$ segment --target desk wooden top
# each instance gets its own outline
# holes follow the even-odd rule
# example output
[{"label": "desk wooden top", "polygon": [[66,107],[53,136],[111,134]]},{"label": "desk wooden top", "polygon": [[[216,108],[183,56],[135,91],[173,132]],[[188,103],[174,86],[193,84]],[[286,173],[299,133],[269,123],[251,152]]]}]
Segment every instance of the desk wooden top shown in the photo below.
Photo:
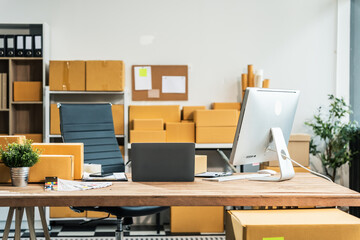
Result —
[{"label": "desk wooden top", "polygon": [[83,191],[63,192],[54,191],[45,193],[43,184],[30,184],[24,188],[18,188],[10,186],[0,185],[0,206],[360,206],[360,194],[349,189],[315,176],[308,173],[296,173],[296,176],[291,180],[280,182],[266,182],[243,180],[237,180],[225,182],[213,182],[197,179],[193,182],[116,182],[111,186],[106,188]]}]

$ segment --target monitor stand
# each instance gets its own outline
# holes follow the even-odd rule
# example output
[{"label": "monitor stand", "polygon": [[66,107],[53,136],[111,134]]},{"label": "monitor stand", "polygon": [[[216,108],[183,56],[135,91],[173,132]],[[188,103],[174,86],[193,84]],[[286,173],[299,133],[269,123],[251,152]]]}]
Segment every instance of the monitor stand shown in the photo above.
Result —
[{"label": "monitor stand", "polygon": [[273,142],[275,146],[275,150],[279,164],[280,172],[280,176],[263,177],[257,178],[252,178],[249,180],[268,181],[281,181],[288,180],[294,177],[295,174],[293,166],[291,161],[287,158],[284,156],[290,157],[284,137],[281,128],[271,128],[271,134],[272,140],[269,145]]}]

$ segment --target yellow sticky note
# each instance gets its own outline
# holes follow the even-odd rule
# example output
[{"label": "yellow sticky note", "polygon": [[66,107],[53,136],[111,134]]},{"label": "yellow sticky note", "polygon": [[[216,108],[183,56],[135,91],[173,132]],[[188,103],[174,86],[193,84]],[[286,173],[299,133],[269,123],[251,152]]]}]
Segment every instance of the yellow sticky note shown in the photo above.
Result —
[{"label": "yellow sticky note", "polygon": [[284,237],[271,237],[269,238],[263,238],[263,240],[284,240]]},{"label": "yellow sticky note", "polygon": [[140,77],[147,77],[147,69],[145,68],[141,68],[140,70],[139,68],[139,73]]}]

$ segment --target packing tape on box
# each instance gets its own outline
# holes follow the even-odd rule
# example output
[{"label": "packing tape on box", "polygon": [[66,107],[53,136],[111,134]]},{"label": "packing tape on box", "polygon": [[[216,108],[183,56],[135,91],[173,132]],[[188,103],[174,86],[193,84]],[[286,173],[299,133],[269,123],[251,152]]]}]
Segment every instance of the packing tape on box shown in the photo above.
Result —
[{"label": "packing tape on box", "polygon": [[100,173],[102,169],[101,164],[84,164],[84,172],[91,173],[89,174],[96,173]]},{"label": "packing tape on box", "polygon": [[62,68],[64,69],[63,79],[62,86],[63,90],[70,90],[69,74],[69,71],[70,65],[69,61],[66,61],[66,67]]}]

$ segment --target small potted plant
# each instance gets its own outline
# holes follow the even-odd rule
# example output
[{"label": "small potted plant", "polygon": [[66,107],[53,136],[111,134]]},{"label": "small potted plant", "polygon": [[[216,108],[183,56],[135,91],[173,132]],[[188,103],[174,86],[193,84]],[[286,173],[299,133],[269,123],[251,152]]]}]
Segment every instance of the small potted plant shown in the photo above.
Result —
[{"label": "small potted plant", "polygon": [[40,151],[37,149],[33,149],[31,145],[31,140],[26,140],[24,144],[15,143],[11,143],[7,145],[5,149],[0,149],[0,155],[3,162],[6,166],[10,168],[11,181],[13,186],[22,187],[27,186],[29,170],[29,168],[36,164],[38,162],[40,155]]},{"label": "small potted plant", "polygon": [[333,95],[329,95],[330,104],[327,110],[321,107],[318,108],[318,113],[314,115],[313,120],[305,122],[305,124],[311,127],[314,134],[310,143],[310,152],[311,154],[320,158],[324,167],[325,172],[334,182],[336,178],[337,169],[341,167],[343,164],[350,163],[354,154],[349,147],[350,142],[355,136],[358,126],[356,122],[350,121],[348,119],[350,112],[351,114],[350,106],[346,104],[343,98],[337,98]]}]

